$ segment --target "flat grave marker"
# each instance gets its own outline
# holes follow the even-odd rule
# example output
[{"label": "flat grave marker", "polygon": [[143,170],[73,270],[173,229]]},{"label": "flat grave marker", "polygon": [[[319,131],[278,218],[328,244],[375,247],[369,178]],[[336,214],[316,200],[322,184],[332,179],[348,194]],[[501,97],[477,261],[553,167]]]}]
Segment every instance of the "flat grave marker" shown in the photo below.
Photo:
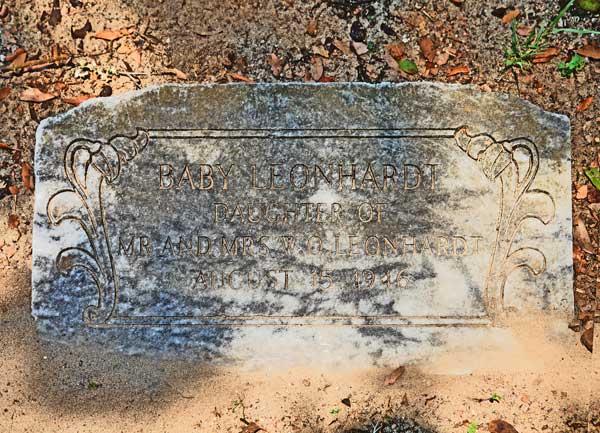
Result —
[{"label": "flat grave marker", "polygon": [[58,117],[43,121],[37,135],[32,312],[44,337],[130,352],[231,360],[288,358],[322,361],[394,362],[506,335],[503,318],[535,311],[561,314],[566,324],[572,311],[570,130],[568,119],[509,96],[482,93],[470,87],[418,83],[397,85],[327,84],[192,86],[165,85],[117,97],[91,101]]}]

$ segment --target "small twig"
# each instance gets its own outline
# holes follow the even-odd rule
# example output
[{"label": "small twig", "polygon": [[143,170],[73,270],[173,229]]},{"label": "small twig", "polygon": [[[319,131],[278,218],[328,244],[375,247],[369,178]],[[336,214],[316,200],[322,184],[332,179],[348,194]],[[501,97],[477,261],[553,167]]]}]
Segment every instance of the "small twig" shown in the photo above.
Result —
[{"label": "small twig", "polygon": [[57,63],[63,60],[68,60],[71,56],[64,55],[60,55],[50,59],[41,59],[31,60],[23,63],[23,65],[17,67],[13,67],[10,65],[3,66],[1,70],[11,70],[16,71],[40,65],[40,64],[45,65]]},{"label": "small twig", "polygon": [[434,22],[434,20],[424,9],[420,9],[420,12],[427,18],[432,22]]}]

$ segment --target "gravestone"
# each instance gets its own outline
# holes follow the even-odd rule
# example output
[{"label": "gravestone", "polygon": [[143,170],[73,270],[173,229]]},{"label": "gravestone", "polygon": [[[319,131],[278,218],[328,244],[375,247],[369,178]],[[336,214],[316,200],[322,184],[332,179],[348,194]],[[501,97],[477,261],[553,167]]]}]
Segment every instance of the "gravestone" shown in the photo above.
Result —
[{"label": "gravestone", "polygon": [[513,96],[482,93],[470,87],[414,83],[408,84],[280,84],[201,86],[164,85],[111,98],[93,100],[41,124],[37,133],[32,312],[43,337],[128,352],[225,360],[295,360],[299,362],[396,362],[485,341],[501,342],[510,332],[505,318],[539,312],[559,315],[566,325],[573,310],[569,118],[546,112]]}]

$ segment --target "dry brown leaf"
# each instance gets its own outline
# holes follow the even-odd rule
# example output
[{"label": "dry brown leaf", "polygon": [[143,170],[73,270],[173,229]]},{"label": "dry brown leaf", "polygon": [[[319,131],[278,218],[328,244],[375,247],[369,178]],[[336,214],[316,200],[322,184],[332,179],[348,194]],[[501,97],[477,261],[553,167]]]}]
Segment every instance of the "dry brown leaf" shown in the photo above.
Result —
[{"label": "dry brown leaf", "polygon": [[467,66],[458,66],[453,68],[452,68],[448,71],[447,75],[450,76],[452,76],[460,74],[468,74],[471,72],[469,67]]},{"label": "dry brown leaf", "polygon": [[588,186],[586,185],[582,185],[577,187],[576,198],[580,200],[585,199],[587,198],[588,192]]},{"label": "dry brown leaf", "polygon": [[264,429],[254,422],[250,422],[250,423],[243,427],[243,428],[240,433],[255,433],[259,431],[265,431]]},{"label": "dry brown leaf", "polygon": [[560,51],[557,47],[552,47],[547,49],[544,52],[537,54],[533,60],[533,63],[544,63],[548,62],[551,58],[557,55]]},{"label": "dry brown leaf", "polygon": [[117,54],[127,55],[131,53],[134,49],[135,48],[130,45],[126,44],[123,44],[116,50]]},{"label": "dry brown leaf", "polygon": [[352,54],[348,42],[344,42],[340,40],[336,39],[333,40],[333,45],[339,50],[348,56]]},{"label": "dry brown leaf", "polygon": [[517,27],[517,34],[524,37],[528,36],[533,29],[533,27],[529,26],[521,25]]},{"label": "dry brown leaf", "polygon": [[230,77],[235,80],[238,81],[240,81],[250,83],[254,82],[253,80],[243,75],[233,72],[234,73],[230,73]]},{"label": "dry brown leaf", "polygon": [[95,95],[85,94],[84,94],[74,97],[66,98],[62,98],[62,101],[71,105],[77,106],[87,100],[95,97]]},{"label": "dry brown leaf", "polygon": [[450,54],[444,51],[436,56],[434,59],[434,63],[440,66],[442,66],[446,65],[449,59],[450,55]]},{"label": "dry brown leaf", "polygon": [[329,53],[327,49],[325,47],[321,46],[313,46],[312,50],[314,54],[320,55],[321,56],[325,58],[329,58]]},{"label": "dry brown leaf", "polygon": [[368,52],[368,47],[366,44],[359,42],[352,41],[352,46],[356,54],[360,56]]},{"label": "dry brown leaf", "polygon": [[500,419],[491,421],[488,425],[488,431],[491,433],[519,433],[510,423]]},{"label": "dry brown leaf", "polygon": [[10,146],[6,143],[2,142],[0,142],[0,149],[14,150],[14,148]]},{"label": "dry brown leaf", "polygon": [[23,48],[18,48],[12,53],[6,56],[5,59],[7,62],[11,62],[15,60],[18,56],[26,52],[25,51]]},{"label": "dry brown leaf", "polygon": [[323,75],[324,71],[322,59],[318,57],[313,57],[311,64],[310,72],[311,76],[314,81],[319,81]]},{"label": "dry brown leaf", "polygon": [[582,56],[598,60],[600,59],[600,46],[594,45],[588,45],[590,44],[583,46],[581,49],[577,50],[577,53]]},{"label": "dry brown leaf", "polygon": [[182,80],[188,80],[188,75],[180,70],[176,68],[170,68],[165,70],[166,73],[174,74],[176,77]]},{"label": "dry brown leaf", "polygon": [[19,190],[18,186],[14,185],[10,185],[8,188],[8,189],[11,194],[11,195],[16,196],[18,194]]},{"label": "dry brown leaf", "polygon": [[405,366],[401,366],[397,368],[385,378],[384,383],[386,385],[392,385],[403,375],[405,371]]},{"label": "dry brown leaf", "polygon": [[125,36],[129,35],[133,33],[133,29],[128,29],[117,29],[113,30],[107,29],[97,32],[94,36],[96,38],[109,41],[113,41]]},{"label": "dry brown leaf", "polygon": [[272,74],[276,77],[279,77],[282,73],[285,62],[275,54],[271,53],[267,58],[267,62],[271,67]]},{"label": "dry brown leaf", "polygon": [[581,217],[577,217],[574,222],[574,238],[581,248],[581,249],[589,254],[595,254],[594,248],[592,243],[587,229],[585,223]]},{"label": "dry brown leaf", "polygon": [[592,105],[594,98],[593,96],[588,96],[590,97],[585,98],[581,103],[576,109],[577,112],[582,112],[586,110]]},{"label": "dry brown leaf", "polygon": [[423,55],[429,62],[433,62],[435,57],[435,50],[433,42],[430,38],[421,38],[419,41],[419,46]]},{"label": "dry brown leaf", "polygon": [[25,63],[27,55],[24,51],[16,56],[8,67],[10,69],[15,70],[23,67]]},{"label": "dry brown leaf", "polygon": [[583,332],[581,335],[580,340],[582,344],[589,351],[593,353],[594,327],[591,327]]},{"label": "dry brown leaf", "polygon": [[0,101],[1,101],[7,98],[10,93],[10,88],[6,87],[2,87],[4,88],[0,88]]},{"label": "dry brown leaf", "polygon": [[451,0],[451,2],[458,5],[462,4],[464,0]]},{"label": "dry brown leaf", "polygon": [[13,214],[9,214],[8,219],[8,227],[10,228],[17,229],[19,224],[19,219],[17,215]]},{"label": "dry brown leaf", "polygon": [[405,48],[404,44],[398,42],[396,43],[389,44],[385,46],[385,50],[389,53],[390,56],[396,60],[401,60],[404,54]]},{"label": "dry brown leaf", "polygon": [[502,19],[502,23],[507,24],[514,20],[516,18],[520,15],[520,11],[516,9],[508,12],[504,15]]},{"label": "dry brown leaf", "polygon": [[33,192],[34,190],[34,182],[33,171],[31,165],[27,162],[26,162],[22,165],[22,169],[21,172],[23,184],[24,184],[26,188]]},{"label": "dry brown leaf", "polygon": [[27,102],[34,102],[38,103],[48,101],[53,99],[57,97],[55,94],[42,92],[40,89],[33,87],[24,90],[20,95],[20,100]]},{"label": "dry brown leaf", "polygon": [[310,35],[311,36],[316,36],[318,29],[317,21],[315,19],[311,19],[308,24],[306,28],[306,33]]}]

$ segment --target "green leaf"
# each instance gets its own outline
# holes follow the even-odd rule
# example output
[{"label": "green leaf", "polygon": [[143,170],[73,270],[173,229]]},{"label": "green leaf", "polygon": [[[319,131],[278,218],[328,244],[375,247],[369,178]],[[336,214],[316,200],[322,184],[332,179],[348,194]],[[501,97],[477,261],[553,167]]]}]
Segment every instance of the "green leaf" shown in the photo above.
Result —
[{"label": "green leaf", "polygon": [[468,427],[467,433],[476,433],[479,426],[480,425],[476,422],[471,422]]},{"label": "green leaf", "polygon": [[412,75],[418,73],[418,69],[415,63],[410,60],[400,60],[399,62],[398,60],[398,65],[402,71],[403,71],[408,74]]},{"label": "green leaf", "polygon": [[585,170],[586,175],[595,187],[599,190],[600,190],[600,170],[597,168],[590,168]]},{"label": "green leaf", "polygon": [[558,66],[558,70],[560,71],[563,76],[568,78],[572,76],[576,72],[584,68],[585,64],[585,58],[577,54],[575,54],[568,63],[559,62]]},{"label": "green leaf", "polygon": [[500,402],[500,401],[502,397],[499,395],[495,393],[493,393],[488,400],[491,402]]},{"label": "green leaf", "polygon": [[340,409],[336,407],[337,408],[334,408],[330,410],[330,414],[336,415],[337,414],[340,412]]},{"label": "green leaf", "polygon": [[592,12],[596,12],[600,11],[600,0],[578,0],[578,4],[581,9]]}]

